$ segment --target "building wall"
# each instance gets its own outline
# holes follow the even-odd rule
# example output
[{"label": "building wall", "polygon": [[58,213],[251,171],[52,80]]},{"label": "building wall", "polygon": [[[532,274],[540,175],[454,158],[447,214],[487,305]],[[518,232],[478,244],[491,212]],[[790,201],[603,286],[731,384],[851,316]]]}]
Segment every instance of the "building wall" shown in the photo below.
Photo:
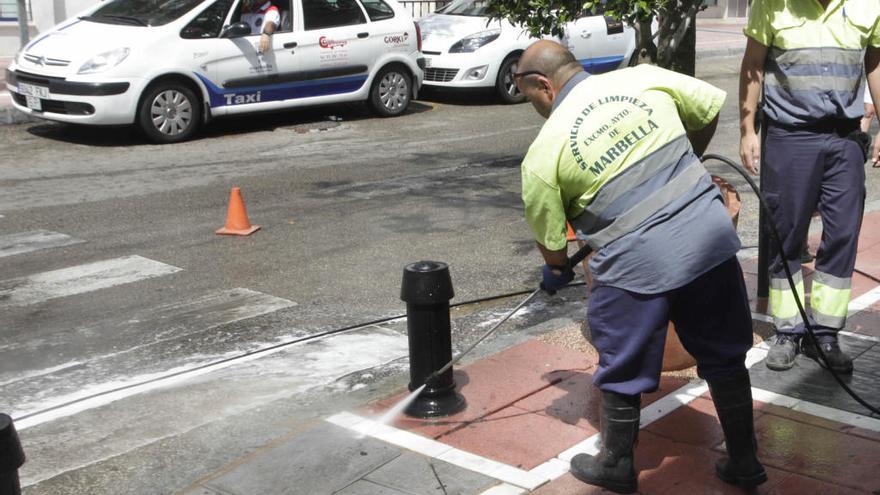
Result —
[{"label": "building wall", "polygon": [[[29,23],[29,33],[31,39],[48,30],[66,19],[76,15],[90,6],[99,2],[101,0],[31,0],[32,19]],[[0,22],[0,56],[12,56],[20,49],[20,40],[18,24],[15,20],[10,22]]]}]

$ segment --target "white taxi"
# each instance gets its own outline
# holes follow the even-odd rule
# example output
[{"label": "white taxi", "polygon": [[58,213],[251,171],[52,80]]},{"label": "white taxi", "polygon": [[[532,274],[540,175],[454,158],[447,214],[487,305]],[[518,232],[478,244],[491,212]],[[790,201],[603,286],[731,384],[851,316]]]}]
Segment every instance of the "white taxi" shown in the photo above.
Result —
[{"label": "white taxi", "polygon": [[[515,26],[505,20],[490,20],[487,14],[488,0],[455,0],[437,11],[420,19],[424,54],[426,58],[425,85],[433,87],[462,88],[494,88],[501,100],[507,103],[517,103],[525,100],[512,79],[519,56],[536,38],[532,37],[520,26]],[[627,66],[633,59],[636,43],[634,30],[621,22],[601,15],[586,15],[564,25],[564,38],[555,40],[568,47],[588,72],[599,73]]]},{"label": "white taxi", "polygon": [[104,125],[137,124],[153,142],[167,143],[185,140],[212,117],[337,102],[366,101],[380,116],[394,116],[404,112],[423,81],[419,26],[395,0],[262,0],[258,4],[272,3],[280,21],[264,53],[259,50],[261,35],[242,19],[244,0],[106,0],[33,40],[18,55],[6,72],[6,83],[16,109],[36,117],[70,123]]}]

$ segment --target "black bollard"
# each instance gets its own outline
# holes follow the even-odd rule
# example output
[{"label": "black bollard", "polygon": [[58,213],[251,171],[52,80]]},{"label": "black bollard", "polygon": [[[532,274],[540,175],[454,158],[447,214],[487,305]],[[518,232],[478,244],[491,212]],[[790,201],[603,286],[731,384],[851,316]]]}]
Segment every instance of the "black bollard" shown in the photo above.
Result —
[{"label": "black bollard", "polygon": [[[452,360],[451,331],[449,308],[449,301],[454,295],[451,279],[447,265],[441,262],[422,261],[405,266],[400,298],[407,303],[407,319],[410,365],[410,377],[409,390],[413,391],[422,386],[430,375]],[[432,380],[413,402],[404,410],[407,415],[419,418],[450,416],[466,408],[465,398],[457,393],[452,367],[441,375]]]},{"label": "black bollard", "polygon": [[0,495],[20,495],[20,483],[18,473],[18,469],[25,463],[25,456],[11,417],[0,412]]}]

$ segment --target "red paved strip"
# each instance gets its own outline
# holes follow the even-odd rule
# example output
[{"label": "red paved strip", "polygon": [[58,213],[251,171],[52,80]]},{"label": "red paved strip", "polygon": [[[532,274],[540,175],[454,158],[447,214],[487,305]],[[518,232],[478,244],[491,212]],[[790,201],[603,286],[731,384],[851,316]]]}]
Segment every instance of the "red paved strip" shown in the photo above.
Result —
[{"label": "red paved strip", "polygon": [[552,418],[514,407],[508,407],[499,412],[469,424],[461,429],[441,437],[439,441],[462,450],[526,470],[530,470],[589,437],[594,433]]},{"label": "red paved strip", "polygon": [[[434,438],[463,427],[474,421],[495,413],[521,400],[573,375],[592,371],[594,364],[587,355],[561,347],[531,340],[454,371],[458,391],[467,399],[467,408],[459,414],[434,420],[424,420],[402,417],[394,423],[396,427]],[[388,409],[406,394],[401,394],[377,403],[371,408],[374,412],[380,412]]]}]

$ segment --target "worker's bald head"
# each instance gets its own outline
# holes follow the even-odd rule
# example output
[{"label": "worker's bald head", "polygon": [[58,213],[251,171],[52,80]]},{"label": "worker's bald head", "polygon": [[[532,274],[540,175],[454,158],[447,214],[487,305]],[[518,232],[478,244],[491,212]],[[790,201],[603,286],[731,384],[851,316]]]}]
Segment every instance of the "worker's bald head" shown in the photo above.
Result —
[{"label": "worker's bald head", "polygon": [[556,42],[548,40],[539,40],[531,45],[522,55],[517,66],[517,73],[521,74],[516,82],[518,86],[542,116],[548,117],[553,102],[561,89],[570,78],[576,74],[583,71],[582,67],[568,49]]}]

